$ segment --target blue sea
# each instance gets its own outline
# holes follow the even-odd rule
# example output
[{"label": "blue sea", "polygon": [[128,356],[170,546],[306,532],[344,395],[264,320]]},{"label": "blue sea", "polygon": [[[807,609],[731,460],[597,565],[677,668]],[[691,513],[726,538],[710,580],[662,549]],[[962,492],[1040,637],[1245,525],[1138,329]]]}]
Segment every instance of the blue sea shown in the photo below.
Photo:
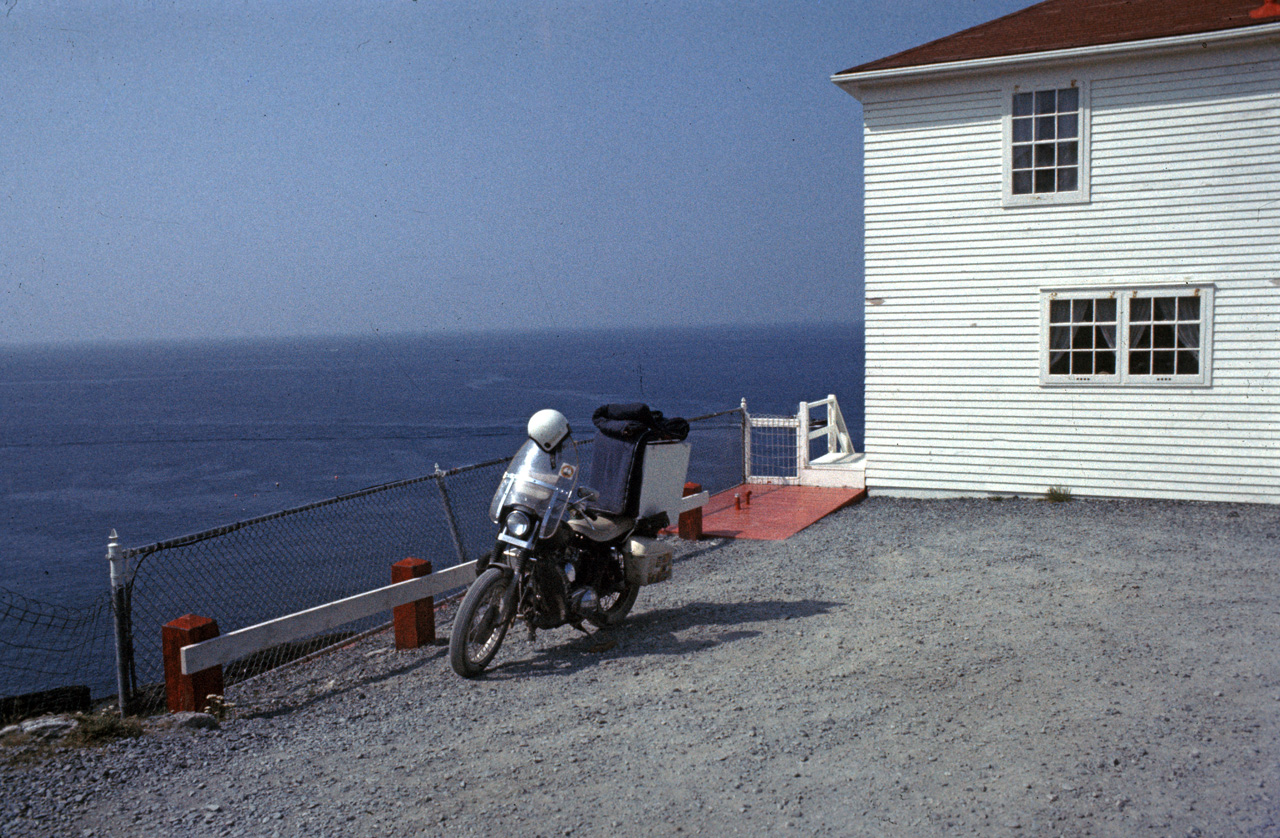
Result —
[{"label": "blue sea", "polygon": [[578,439],[592,436],[591,414],[600,403],[642,401],[670,416],[690,417],[735,408],[744,397],[751,413],[794,414],[798,402],[837,394],[858,448],[862,445],[863,351],[861,323],[838,326],[732,327],[422,336],[405,335],[191,343],[106,344],[0,350],[0,586],[41,601],[76,607],[108,590],[108,564],[104,558],[109,531],[117,529],[123,547],[140,546],[403,478],[510,455],[519,444],[528,415],[547,406],[567,414]]}]

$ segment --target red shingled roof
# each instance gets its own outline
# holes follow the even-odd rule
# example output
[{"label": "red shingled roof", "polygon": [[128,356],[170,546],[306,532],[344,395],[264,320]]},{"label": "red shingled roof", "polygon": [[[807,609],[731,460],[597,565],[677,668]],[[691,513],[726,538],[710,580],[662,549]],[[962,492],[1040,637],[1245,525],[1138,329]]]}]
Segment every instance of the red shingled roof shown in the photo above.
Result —
[{"label": "red shingled roof", "polygon": [[839,74],[854,73],[1093,46],[1218,31],[1247,26],[1280,22],[1278,17],[1255,19],[1248,14],[1259,7],[1263,0],[1047,0],[1036,5],[921,46],[845,70]]}]

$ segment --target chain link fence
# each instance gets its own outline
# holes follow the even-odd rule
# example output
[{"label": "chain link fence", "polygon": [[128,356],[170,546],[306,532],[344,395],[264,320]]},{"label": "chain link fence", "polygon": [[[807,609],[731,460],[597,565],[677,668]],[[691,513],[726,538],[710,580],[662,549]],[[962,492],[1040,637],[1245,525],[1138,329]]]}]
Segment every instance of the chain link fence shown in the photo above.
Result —
[{"label": "chain link fence", "polygon": [[48,706],[50,695],[30,695],[31,691],[54,692],[67,685],[83,685],[87,674],[96,670],[109,672],[111,667],[103,665],[113,658],[110,593],[105,589],[84,608],[74,609],[31,599],[11,590],[0,588],[0,697],[0,725]]},{"label": "chain link fence", "polygon": [[799,467],[797,435],[800,423],[796,416],[750,415],[749,420],[749,436],[750,454],[747,460],[748,476],[753,482],[776,483],[797,483],[799,479]]},{"label": "chain link fence", "polygon": [[[125,571],[116,598],[120,615],[120,686],[116,681],[112,595],[107,589],[89,610],[76,611],[34,601],[0,588],[0,696],[86,683],[95,698],[106,698],[122,686],[130,712],[145,713],[162,709],[165,701],[161,625],[187,613],[213,618],[224,633],[390,584],[391,564],[407,557],[427,559],[436,571],[477,558],[492,547],[497,528],[487,519],[488,506],[508,461],[504,458],[387,484],[195,534],[118,552]],[[688,479],[714,492],[731,487],[744,479],[742,408],[690,419],[692,452]],[[339,631],[269,649],[224,666],[224,682],[231,684],[385,625],[386,615],[349,623]],[[590,462],[590,441],[580,444],[582,462]]]},{"label": "chain link fence", "polygon": [[[437,571],[480,555],[491,546],[495,532],[486,515],[489,498],[503,471],[506,461],[495,461],[380,486],[191,536],[122,552],[129,571],[127,587],[133,658],[127,687],[137,711],[157,709],[164,701],[160,626],[188,612],[215,619],[223,633],[390,584],[391,564],[409,556],[430,560]],[[227,684],[235,683],[385,622],[385,615],[347,624],[342,631],[276,647],[234,662],[223,669]]]}]

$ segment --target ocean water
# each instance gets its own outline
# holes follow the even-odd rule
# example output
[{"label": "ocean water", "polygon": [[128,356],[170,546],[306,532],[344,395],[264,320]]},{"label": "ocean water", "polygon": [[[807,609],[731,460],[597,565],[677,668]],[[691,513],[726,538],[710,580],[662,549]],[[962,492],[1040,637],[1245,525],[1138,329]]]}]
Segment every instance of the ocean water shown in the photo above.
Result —
[{"label": "ocean water", "polygon": [[734,408],[744,396],[752,413],[792,414],[798,402],[836,393],[858,448],[862,445],[863,352],[861,323],[844,326],[790,326],[446,336],[381,336],[197,343],[106,344],[0,351],[0,585],[35,599],[74,607],[101,594],[108,587],[107,535],[114,527],[126,547],[140,546],[371,486],[513,454],[531,412],[551,406],[567,414],[578,439],[591,437],[590,415],[602,403],[643,401],[671,416],[689,417]]}]

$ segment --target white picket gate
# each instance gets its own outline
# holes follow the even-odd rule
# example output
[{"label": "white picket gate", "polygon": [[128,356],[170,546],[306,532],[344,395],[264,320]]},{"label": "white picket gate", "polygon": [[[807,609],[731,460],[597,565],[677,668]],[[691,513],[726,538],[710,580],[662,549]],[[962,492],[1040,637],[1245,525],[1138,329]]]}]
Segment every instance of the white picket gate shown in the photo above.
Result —
[{"label": "white picket gate", "polygon": [[[865,455],[856,451],[835,395],[829,395],[823,399],[812,402],[800,402],[795,416],[754,416],[748,413],[745,399],[741,402],[744,418],[743,449],[745,482],[795,485],[865,488]],[[811,456],[811,442],[825,440],[825,451],[816,456]]]}]

